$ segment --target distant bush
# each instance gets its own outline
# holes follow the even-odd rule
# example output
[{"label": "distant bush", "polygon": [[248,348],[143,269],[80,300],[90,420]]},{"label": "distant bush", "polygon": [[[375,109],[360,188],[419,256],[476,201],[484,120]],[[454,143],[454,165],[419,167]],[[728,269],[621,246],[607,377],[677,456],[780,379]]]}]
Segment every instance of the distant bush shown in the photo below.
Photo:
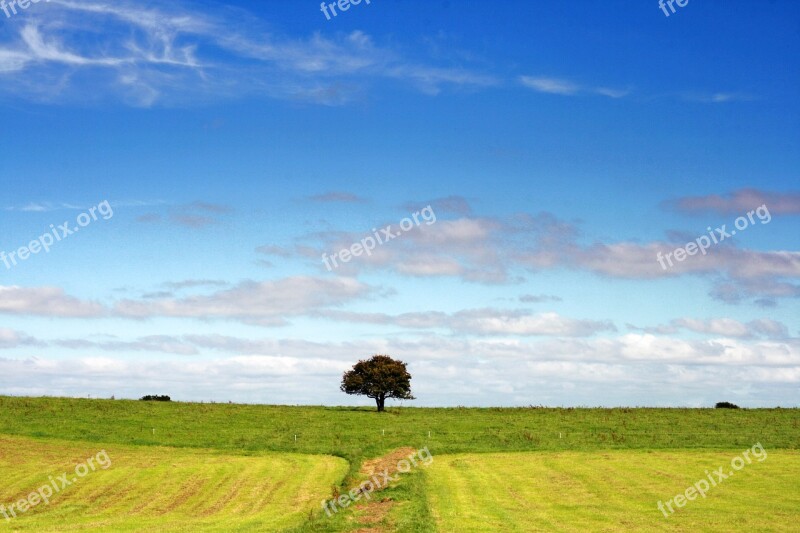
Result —
[{"label": "distant bush", "polygon": [[146,395],[142,397],[141,396],[140,401],[171,401],[171,398],[167,395]]},{"label": "distant bush", "polygon": [[739,409],[739,406],[729,402],[720,402],[716,403],[715,408],[735,409]]}]

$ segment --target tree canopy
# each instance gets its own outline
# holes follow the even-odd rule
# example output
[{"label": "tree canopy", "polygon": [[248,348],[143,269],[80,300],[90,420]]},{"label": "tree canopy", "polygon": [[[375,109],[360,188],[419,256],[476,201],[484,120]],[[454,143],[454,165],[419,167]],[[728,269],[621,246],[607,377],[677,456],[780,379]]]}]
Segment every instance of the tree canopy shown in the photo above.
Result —
[{"label": "tree canopy", "polygon": [[384,411],[385,400],[390,398],[399,399],[414,399],[411,393],[410,383],[411,377],[406,368],[406,363],[393,359],[387,355],[375,355],[367,360],[361,360],[350,370],[344,373],[340,389],[347,394],[363,395],[375,399],[378,412]]}]

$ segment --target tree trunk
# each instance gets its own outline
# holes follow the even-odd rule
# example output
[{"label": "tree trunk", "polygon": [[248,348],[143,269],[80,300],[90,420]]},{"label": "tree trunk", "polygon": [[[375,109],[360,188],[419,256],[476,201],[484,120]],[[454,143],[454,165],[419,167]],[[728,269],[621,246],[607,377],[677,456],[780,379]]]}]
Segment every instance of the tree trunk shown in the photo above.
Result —
[{"label": "tree trunk", "polygon": [[379,397],[380,398],[376,398],[377,410],[379,412],[383,412],[384,410],[385,398]]}]

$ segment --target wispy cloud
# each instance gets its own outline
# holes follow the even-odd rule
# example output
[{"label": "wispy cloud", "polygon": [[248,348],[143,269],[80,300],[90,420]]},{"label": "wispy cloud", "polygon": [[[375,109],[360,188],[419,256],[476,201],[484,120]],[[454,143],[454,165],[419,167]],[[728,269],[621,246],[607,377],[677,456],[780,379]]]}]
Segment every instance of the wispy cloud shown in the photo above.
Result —
[{"label": "wispy cloud", "polygon": [[42,346],[45,344],[21,332],[8,328],[0,327],[0,349],[11,349],[26,346]]},{"label": "wispy cloud", "polygon": [[106,353],[113,352],[138,352],[167,353],[183,355],[197,355],[199,351],[197,347],[172,337],[164,335],[153,335],[140,338],[134,341],[91,341],[79,339],[65,339],[53,341],[54,345],[64,348],[79,350],[95,349]]},{"label": "wispy cloud", "polygon": [[217,7],[212,15],[205,4],[202,12],[186,3],[154,6],[123,0],[111,3],[53,0],[26,13],[25,21],[8,28],[6,39],[0,39],[0,78],[3,92],[19,97],[47,101],[92,97],[97,100],[120,100],[136,106],[166,105],[258,94],[327,105],[340,105],[359,95],[372,79],[399,80],[432,95],[447,87],[484,87],[498,83],[492,76],[474,72],[463,66],[438,66],[406,60],[397,50],[376,45],[370,36],[360,31],[332,37],[314,34],[305,38],[288,38],[265,30],[265,24],[243,10]]},{"label": "wispy cloud", "polygon": [[216,214],[226,214],[231,213],[235,210],[231,206],[219,204],[197,201],[187,204],[186,208],[194,210],[201,212],[206,212]]},{"label": "wispy cloud", "polygon": [[576,95],[582,93],[592,93],[597,94],[611,98],[621,98],[628,95],[631,91],[624,89],[617,89],[605,87],[585,87],[572,81],[562,78],[535,76],[521,76],[519,79],[522,85],[538,92],[568,96]]},{"label": "wispy cloud", "polygon": [[[800,298],[800,285],[779,278],[763,276],[752,279],[721,281],[716,283],[709,294],[713,299],[732,304],[737,304],[746,299],[754,298],[757,304],[763,307],[774,307],[777,298]],[[794,278],[800,277],[795,273]]]},{"label": "wispy cloud", "polygon": [[567,80],[555,78],[525,76],[521,76],[520,80],[523,85],[539,92],[564,95],[572,95],[578,93],[580,89],[579,86]]},{"label": "wispy cloud", "polygon": [[107,315],[107,310],[101,303],[83,300],[67,295],[62,288],[54,287],[46,287],[28,288],[13,286],[0,286],[0,314],[19,315],[23,316],[30,315],[72,318],[95,318]]},{"label": "wispy cloud", "polygon": [[114,315],[131,318],[171,317],[207,319],[228,319],[261,326],[279,326],[287,324],[290,317],[307,314],[318,309],[337,306],[373,295],[377,290],[353,279],[340,278],[328,279],[309,277],[292,277],[272,281],[260,282],[249,281],[208,295],[177,298],[154,299],[146,301],[128,299],[115,303],[113,311]]},{"label": "wispy cloud", "polygon": [[[518,79],[521,85],[537,92],[565,96],[573,96],[594,94],[616,99],[627,97],[633,93],[632,88],[621,88],[602,85],[592,85],[582,84],[566,78],[543,76],[522,75]],[[659,96],[690,102],[716,104],[734,102],[751,101],[755,99],[753,96],[737,92],[723,92],[705,93],[697,91],[693,92],[673,92]]]},{"label": "wispy cloud", "polygon": [[207,287],[223,287],[228,285],[228,283],[221,280],[199,279],[189,279],[176,282],[166,282],[161,285],[168,288],[171,290],[180,290],[188,288]]},{"label": "wispy cloud", "polygon": [[669,324],[652,327],[638,327],[628,324],[629,329],[636,330],[658,335],[674,334],[683,329],[697,333],[724,337],[743,338],[752,338],[763,336],[768,338],[781,339],[789,338],[789,330],[785,324],[771,319],[758,319],[746,323],[730,318],[696,319],[692,318],[681,318],[672,320]]},{"label": "wispy cloud", "polygon": [[353,193],[342,191],[332,191],[321,194],[309,196],[306,198],[312,202],[325,203],[364,203],[368,200],[360,196]]},{"label": "wispy cloud", "polygon": [[266,255],[279,257],[284,258],[289,258],[296,254],[294,252],[292,249],[275,245],[266,245],[255,248],[257,252]]},{"label": "wispy cloud", "polygon": [[755,99],[753,96],[741,93],[731,92],[715,92],[711,93],[693,92],[685,92],[681,94],[681,99],[691,102],[714,104],[721,104],[731,102],[738,102],[751,101]]},{"label": "wispy cloud", "polygon": [[606,96],[612,98],[622,98],[630,94],[631,90],[616,89],[604,87],[598,87],[591,89],[591,91],[601,95]]},{"label": "wispy cloud", "polygon": [[531,303],[554,302],[558,302],[562,301],[562,298],[552,295],[542,294],[536,295],[530,294],[522,295],[518,298],[520,302],[525,303]]},{"label": "wispy cloud", "polygon": [[[91,202],[84,205],[66,202],[39,201],[35,201],[24,204],[8,206],[4,208],[7,211],[30,212],[34,213],[47,212],[62,210],[85,210],[92,206]],[[151,207],[165,204],[164,201],[128,200],[124,201],[113,201],[109,200],[109,202],[114,208],[137,207]]]},{"label": "wispy cloud", "polygon": [[60,210],[79,210],[84,208],[80,206],[68,203],[36,202],[32,202],[19,206],[11,206],[4,208],[8,211],[33,212],[48,212]]},{"label": "wispy cloud", "polygon": [[223,216],[234,212],[233,208],[226,205],[196,201],[188,204],[173,206],[169,207],[168,211],[164,216],[160,213],[146,213],[141,215],[136,218],[136,222],[147,223],[157,223],[166,222],[185,227],[195,229],[200,229],[220,223]]},{"label": "wispy cloud", "polygon": [[472,208],[467,198],[459,195],[450,195],[450,196],[431,199],[423,201],[414,201],[403,204],[402,209],[411,212],[416,211],[422,205],[435,205],[436,212],[442,214],[451,214],[467,216],[472,214]]},{"label": "wispy cloud", "polygon": [[788,191],[774,192],[751,188],[743,188],[724,195],[687,196],[664,202],[663,206],[669,209],[689,213],[699,213],[714,212],[725,215],[741,215],[762,205],[766,205],[770,213],[785,215],[800,215],[800,192]]},{"label": "wispy cloud", "polygon": [[484,308],[463,310],[455,313],[429,312],[419,312],[407,313],[395,316],[379,313],[361,313],[333,310],[319,311],[317,315],[336,320],[400,326],[419,330],[424,329],[443,328],[457,334],[475,335],[524,336],[553,336],[576,337],[590,336],[600,332],[615,331],[616,327],[611,321],[601,320],[571,319],[552,312],[534,314],[525,310]]}]

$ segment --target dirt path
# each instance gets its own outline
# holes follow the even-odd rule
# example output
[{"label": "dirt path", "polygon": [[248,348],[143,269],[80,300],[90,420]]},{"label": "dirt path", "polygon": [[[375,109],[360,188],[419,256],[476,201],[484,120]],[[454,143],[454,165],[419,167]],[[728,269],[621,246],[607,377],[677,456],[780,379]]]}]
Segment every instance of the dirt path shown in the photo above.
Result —
[{"label": "dirt path", "polygon": [[[388,498],[380,498],[379,494],[384,487],[380,487],[373,492],[370,500],[362,500],[356,505],[355,516],[359,526],[366,526],[356,530],[354,533],[390,533],[390,524],[386,524],[386,518],[396,503]],[[393,451],[383,456],[363,462],[359,473],[366,478],[381,477],[385,470],[391,477],[398,473],[398,462],[411,456],[417,452],[414,448],[404,447]]]}]

